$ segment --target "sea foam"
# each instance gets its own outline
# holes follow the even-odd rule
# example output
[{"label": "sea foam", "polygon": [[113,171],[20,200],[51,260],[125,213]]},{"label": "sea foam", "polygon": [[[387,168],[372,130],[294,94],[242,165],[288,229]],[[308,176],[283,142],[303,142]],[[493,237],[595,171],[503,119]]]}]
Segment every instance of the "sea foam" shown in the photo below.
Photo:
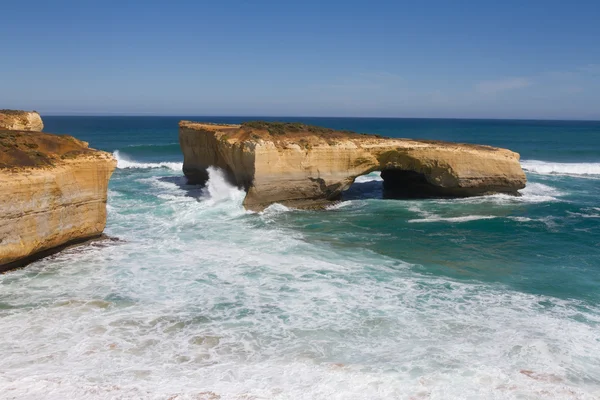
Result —
[{"label": "sea foam", "polygon": [[212,204],[225,201],[232,201],[241,204],[246,194],[244,190],[236,187],[229,183],[225,177],[224,171],[218,168],[212,167],[208,168],[209,179],[206,185],[204,192],[206,199]]},{"label": "sea foam", "polygon": [[560,163],[535,160],[522,160],[521,165],[524,170],[528,172],[547,175],[551,174],[564,175],[600,175],[600,163]]},{"label": "sea foam", "polygon": [[127,155],[121,154],[119,150],[114,150],[113,155],[117,161],[117,168],[122,169],[127,169],[136,168],[140,169],[161,168],[165,168],[177,171],[181,171],[184,163],[178,162],[169,162],[147,163],[134,161],[130,159]]},{"label": "sea foam", "polygon": [[357,177],[354,182],[357,183],[363,183],[375,181],[384,181],[381,177],[381,172],[377,171],[371,173]]},{"label": "sea foam", "polygon": [[493,219],[497,216],[489,215],[470,215],[454,217],[443,217],[435,215],[432,215],[422,219],[411,219],[407,221],[410,223],[419,223],[442,222],[446,222],[457,223],[474,221],[478,220]]},{"label": "sea foam", "polygon": [[[319,241],[284,223],[263,224],[264,217],[243,212],[243,191],[229,184],[220,170],[211,169],[206,187],[187,186],[179,173],[167,168],[161,171],[147,169],[111,182],[108,234],[124,239],[119,246],[80,249],[40,261],[25,269],[0,276],[0,320],[3,326],[0,391],[10,398],[46,399],[113,399],[117,398],[226,400],[233,399],[318,399],[343,400],[504,398],[591,399],[599,398],[600,354],[600,308],[584,302],[516,291],[495,282],[458,281],[442,276],[416,273],[415,266],[356,245],[341,246],[343,240]],[[446,217],[422,209],[435,201],[395,202],[399,208],[406,204],[423,219],[490,217],[484,213]],[[548,185],[534,185],[523,195],[557,197],[560,193]],[[287,211],[274,205],[267,214]],[[461,206],[448,202],[443,207]]]}]

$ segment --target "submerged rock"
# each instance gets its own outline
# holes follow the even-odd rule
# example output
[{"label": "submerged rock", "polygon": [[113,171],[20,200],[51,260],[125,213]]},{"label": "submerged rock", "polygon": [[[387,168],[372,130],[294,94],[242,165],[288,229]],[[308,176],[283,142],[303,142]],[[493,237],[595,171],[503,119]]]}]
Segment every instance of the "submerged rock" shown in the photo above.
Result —
[{"label": "submerged rock", "polygon": [[117,162],[111,154],[89,148],[87,143],[66,135],[56,135],[18,130],[0,130],[0,271],[21,267],[34,260],[54,253],[71,245],[100,237],[106,224],[107,184]]},{"label": "submerged rock", "polygon": [[341,131],[295,123],[248,122],[241,125],[225,125],[180,121],[179,139],[184,157],[183,171],[190,182],[204,184],[208,179],[207,167],[213,166],[223,169],[231,183],[246,188],[245,208],[259,211],[274,203],[299,208],[312,208],[324,206],[340,198],[342,192],[350,187],[356,177],[375,171],[381,171],[385,189],[409,197],[464,197],[498,193],[515,194],[525,186],[526,178],[519,162],[519,154],[509,150],[487,146],[423,140],[399,139]]},{"label": "submerged rock", "polygon": [[29,111],[11,110],[0,110],[0,130],[10,130],[31,131],[35,131],[39,132],[42,131],[44,126],[40,115],[35,111],[27,112]]}]

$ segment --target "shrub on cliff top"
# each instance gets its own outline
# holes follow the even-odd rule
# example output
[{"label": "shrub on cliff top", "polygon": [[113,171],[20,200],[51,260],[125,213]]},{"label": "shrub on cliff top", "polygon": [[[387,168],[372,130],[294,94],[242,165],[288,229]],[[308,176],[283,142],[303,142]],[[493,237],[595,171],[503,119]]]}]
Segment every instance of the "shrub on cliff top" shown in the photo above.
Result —
[{"label": "shrub on cliff top", "polygon": [[0,109],[0,114],[11,115],[20,115],[26,112],[19,110],[4,109]]},{"label": "shrub on cliff top", "polygon": [[336,133],[353,134],[355,133],[350,131],[335,130],[330,128],[308,125],[302,123],[296,122],[291,123],[283,122],[252,121],[251,121],[242,123],[242,128],[248,128],[258,130],[264,130],[268,131],[270,135],[276,136],[291,133],[309,132],[310,133],[320,135],[328,135]]},{"label": "shrub on cliff top", "polygon": [[268,131],[272,135],[284,135],[289,132],[298,132],[302,131],[302,124],[294,123],[271,122],[261,121],[250,121],[242,124],[242,127],[247,128],[258,130],[264,130]]}]

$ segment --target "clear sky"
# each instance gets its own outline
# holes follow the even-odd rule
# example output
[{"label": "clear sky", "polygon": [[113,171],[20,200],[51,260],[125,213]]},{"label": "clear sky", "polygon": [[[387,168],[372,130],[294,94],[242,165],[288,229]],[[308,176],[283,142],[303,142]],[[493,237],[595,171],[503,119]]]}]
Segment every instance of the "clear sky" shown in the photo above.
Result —
[{"label": "clear sky", "polygon": [[0,108],[35,109],[44,114],[78,114],[328,116],[522,118],[600,119],[600,0],[410,1],[244,0],[185,1],[69,0],[4,1],[1,7],[0,42]]}]

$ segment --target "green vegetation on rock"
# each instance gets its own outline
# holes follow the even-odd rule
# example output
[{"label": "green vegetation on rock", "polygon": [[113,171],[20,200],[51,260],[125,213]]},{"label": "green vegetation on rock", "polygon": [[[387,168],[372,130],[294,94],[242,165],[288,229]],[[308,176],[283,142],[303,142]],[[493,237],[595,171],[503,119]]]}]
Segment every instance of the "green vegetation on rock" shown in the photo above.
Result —
[{"label": "green vegetation on rock", "polygon": [[277,136],[298,133],[310,133],[318,135],[330,135],[336,133],[355,134],[355,132],[339,130],[335,130],[330,128],[308,125],[302,123],[296,122],[291,123],[283,122],[252,121],[251,121],[241,124],[242,128],[247,128],[257,130],[266,130],[270,135]]}]

